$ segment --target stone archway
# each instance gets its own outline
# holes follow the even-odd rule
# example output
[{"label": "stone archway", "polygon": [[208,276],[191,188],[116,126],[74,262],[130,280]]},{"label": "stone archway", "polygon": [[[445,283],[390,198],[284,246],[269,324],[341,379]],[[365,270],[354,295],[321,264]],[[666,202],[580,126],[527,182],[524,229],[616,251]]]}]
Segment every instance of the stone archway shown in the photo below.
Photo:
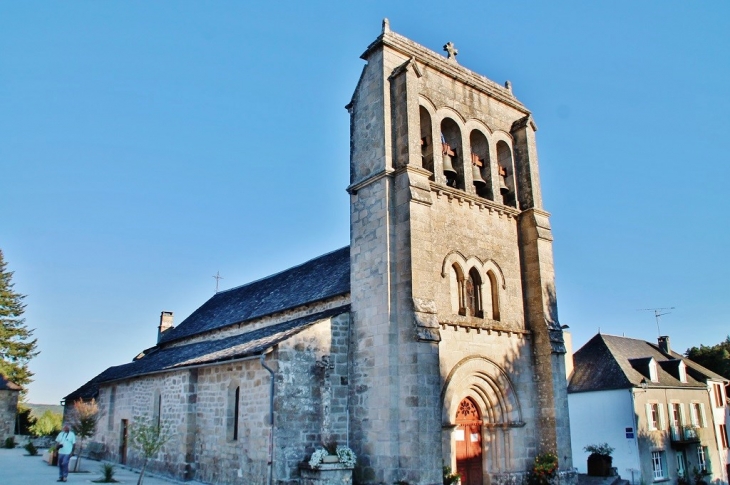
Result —
[{"label": "stone archway", "polygon": [[463,399],[459,405],[455,418],[456,430],[455,436],[456,456],[456,468],[461,477],[461,485],[483,485],[482,440],[482,424],[481,415],[474,401],[468,397]]}]

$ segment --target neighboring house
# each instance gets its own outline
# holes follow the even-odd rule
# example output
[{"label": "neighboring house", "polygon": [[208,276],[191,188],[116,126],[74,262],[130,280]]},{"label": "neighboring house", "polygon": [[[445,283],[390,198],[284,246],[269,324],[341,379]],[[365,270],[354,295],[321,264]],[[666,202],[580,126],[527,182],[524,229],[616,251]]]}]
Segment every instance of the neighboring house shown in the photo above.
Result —
[{"label": "neighboring house", "polygon": [[150,468],[176,477],[214,483],[294,485],[301,482],[300,467],[323,441],[348,444],[357,453],[356,484],[407,482],[414,485],[442,483],[443,464],[462,472],[462,485],[514,483],[524,478],[538,453],[557,452],[562,479],[571,481],[572,473],[564,343],[557,313],[549,216],[542,206],[534,124],[529,112],[507,88],[458,65],[452,43],[446,44],[447,58],[392,32],[385,21],[382,33],[361,56],[366,62],[350,104],[350,245],[269,277],[216,294],[175,328],[169,311],[161,314],[158,343],[129,362],[106,370],[66,398],[67,408],[77,399],[98,398],[102,417],[94,441],[104,444],[107,458],[138,465],[140,457],[129,446],[129,430],[142,415],[176,433]]},{"label": "neighboring house", "polygon": [[574,462],[580,472],[585,474],[587,454],[583,450],[583,446],[606,442],[614,448],[613,465],[622,477],[635,483],[675,481],[681,476],[692,481],[695,467],[707,482],[728,483],[727,462],[726,397],[723,390],[728,380],[671,350],[668,336],[659,337],[658,344],[599,333],[573,355],[573,369],[568,388]]},{"label": "neighboring house", "polygon": [[18,402],[22,388],[16,384],[8,380],[0,373],[0,441],[4,442],[6,438],[14,436]]}]

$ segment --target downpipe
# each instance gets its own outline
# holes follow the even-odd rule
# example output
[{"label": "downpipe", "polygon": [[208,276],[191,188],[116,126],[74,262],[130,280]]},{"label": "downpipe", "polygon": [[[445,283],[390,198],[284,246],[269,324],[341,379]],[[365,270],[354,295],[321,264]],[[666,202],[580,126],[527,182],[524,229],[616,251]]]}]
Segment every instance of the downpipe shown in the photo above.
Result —
[{"label": "downpipe", "polygon": [[275,374],[274,370],[267,366],[265,362],[265,355],[263,352],[260,356],[260,362],[263,368],[267,370],[271,375],[270,392],[270,403],[269,407],[270,423],[269,455],[268,472],[268,481],[269,485],[272,485],[273,481],[274,442],[274,401],[275,379]]}]

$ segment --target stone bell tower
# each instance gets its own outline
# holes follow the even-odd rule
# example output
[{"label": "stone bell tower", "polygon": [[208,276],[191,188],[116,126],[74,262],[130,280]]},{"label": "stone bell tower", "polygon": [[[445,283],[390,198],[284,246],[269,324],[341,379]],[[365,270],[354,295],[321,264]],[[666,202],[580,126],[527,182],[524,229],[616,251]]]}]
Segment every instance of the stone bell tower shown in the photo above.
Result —
[{"label": "stone bell tower", "polygon": [[502,482],[529,469],[537,453],[556,452],[561,471],[572,468],[562,332],[558,323],[549,214],[542,209],[534,126],[530,112],[515,98],[508,83],[505,88],[457,64],[455,46],[446,44],[444,57],[391,31],[385,19],[382,33],[364,52],[365,65],[348,110],[351,116],[351,224],[352,372],[350,382],[350,443],[360,458],[356,474],[358,484],[392,483],[399,480],[421,485],[441,484],[443,464],[462,472],[462,484]]}]

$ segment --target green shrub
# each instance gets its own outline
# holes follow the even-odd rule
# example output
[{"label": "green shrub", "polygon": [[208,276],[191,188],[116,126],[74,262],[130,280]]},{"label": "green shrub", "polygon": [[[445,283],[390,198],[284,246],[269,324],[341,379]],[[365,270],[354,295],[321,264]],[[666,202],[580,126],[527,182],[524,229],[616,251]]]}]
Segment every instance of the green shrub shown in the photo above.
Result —
[{"label": "green shrub", "polygon": [[605,456],[611,456],[614,450],[608,443],[603,443],[595,445],[588,445],[584,447],[584,451],[593,454],[597,454]]},{"label": "green shrub", "polygon": [[4,443],[4,447],[8,449],[12,449],[16,447],[16,445],[14,437],[11,436],[11,437],[6,438]]},{"label": "green shrub", "polygon": [[118,481],[114,479],[115,469],[114,464],[110,463],[102,463],[100,466],[100,472],[102,473],[102,477],[98,480],[94,480],[95,483],[115,483]]},{"label": "green shrub", "polygon": [[450,466],[443,466],[443,485],[453,485],[458,483],[460,479],[460,474],[455,472],[453,474]]},{"label": "green shrub", "polygon": [[24,447],[30,456],[36,456],[38,453],[38,451],[34,444],[30,441],[28,441]]}]

